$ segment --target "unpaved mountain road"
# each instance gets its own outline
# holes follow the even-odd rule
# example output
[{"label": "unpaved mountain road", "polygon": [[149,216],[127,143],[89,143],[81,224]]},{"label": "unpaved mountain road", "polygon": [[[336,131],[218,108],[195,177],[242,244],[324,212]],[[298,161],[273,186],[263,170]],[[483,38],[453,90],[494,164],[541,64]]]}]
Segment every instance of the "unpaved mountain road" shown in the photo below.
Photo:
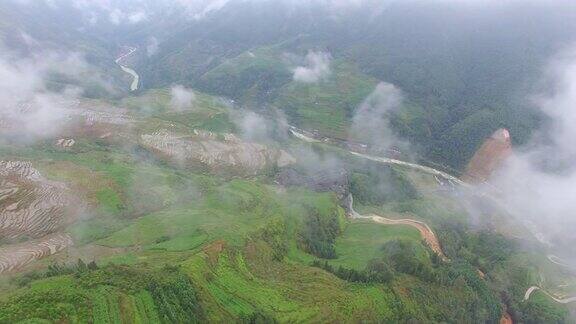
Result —
[{"label": "unpaved mountain road", "polygon": [[555,255],[549,254],[551,255],[547,255],[548,260],[553,263],[562,267],[572,269],[572,266],[562,260],[562,259]]},{"label": "unpaved mountain road", "polygon": [[429,226],[425,223],[411,219],[391,219],[376,215],[371,214],[369,215],[356,217],[359,219],[368,219],[374,221],[372,222],[388,225],[407,225],[416,228],[420,233],[423,239],[432,250],[445,261],[449,260],[445,255],[442,250],[439,242],[435,234]]},{"label": "unpaved mountain road", "polygon": [[[390,158],[375,156],[350,150],[347,150],[348,153],[360,158],[388,165],[396,165],[419,171],[434,176],[438,182],[438,178],[442,178],[452,185],[463,189],[475,196],[488,200],[508,215],[512,215],[513,213],[503,200],[499,196],[499,190],[485,182],[482,186],[475,186],[465,182],[457,177],[442,171],[426,166]],[[523,220],[522,223],[526,228],[526,232],[532,234],[538,241],[547,246],[551,246],[551,244],[533,223],[528,220]],[[315,135],[307,135],[305,131],[293,126],[289,126],[290,133],[295,137],[303,141],[310,143],[321,143],[326,141],[320,140],[313,137]]]},{"label": "unpaved mountain road", "polygon": [[[369,219],[375,222],[385,224],[399,224],[412,226],[418,229],[423,238],[430,247],[436,253],[446,262],[448,259],[443,252],[436,236],[427,224],[417,221],[409,219],[389,219],[376,215],[359,215],[353,208],[353,199],[351,199],[350,208],[352,218],[363,219]],[[466,189],[474,189],[476,188],[456,177],[439,170],[430,167],[389,158],[374,156],[349,150],[348,152],[353,155],[361,158],[385,164],[402,166],[416,170],[448,180],[452,184],[458,185]],[[576,297],[560,298],[555,297],[537,286],[532,286],[525,293],[524,300],[528,300],[533,292],[539,289],[555,301],[559,303],[566,304],[576,302]],[[310,143],[320,143],[321,141],[307,135],[301,130],[290,125],[289,129],[293,136],[303,141]],[[501,207],[504,212],[508,210],[500,200],[485,192],[479,192],[478,194],[491,200]],[[570,267],[555,255],[549,255],[548,258],[551,262],[564,267]],[[546,244],[546,240],[542,239],[537,229],[528,226],[530,231],[541,243]]]},{"label": "unpaved mountain road", "polygon": [[533,286],[527,289],[524,297],[524,301],[528,301],[530,297],[534,291],[539,290],[541,291],[556,302],[563,304],[567,304],[569,303],[576,302],[576,296],[564,298],[558,298],[539,287],[537,286]]},{"label": "unpaved mountain road", "polygon": [[353,198],[350,194],[350,203],[349,207],[350,213],[351,218],[356,219],[364,219],[374,221],[372,222],[388,225],[405,225],[410,226],[415,228],[419,231],[421,236],[426,243],[444,262],[450,261],[443,252],[441,246],[437,237],[431,228],[425,223],[417,220],[409,219],[391,219],[387,218],[377,215],[373,214],[367,215],[362,215],[355,211],[353,207]]}]

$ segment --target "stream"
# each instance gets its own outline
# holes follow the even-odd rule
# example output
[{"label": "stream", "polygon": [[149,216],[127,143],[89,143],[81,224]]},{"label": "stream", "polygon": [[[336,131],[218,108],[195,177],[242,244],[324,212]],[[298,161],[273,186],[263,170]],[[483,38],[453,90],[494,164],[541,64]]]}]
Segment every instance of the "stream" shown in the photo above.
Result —
[{"label": "stream", "polygon": [[139,82],[140,78],[137,72],[132,69],[121,64],[122,60],[123,60],[131,55],[135,52],[136,52],[137,48],[133,47],[131,47],[129,51],[126,53],[122,55],[115,60],[116,64],[126,73],[130,74],[133,78],[132,82],[130,86],[130,91],[135,91],[137,90],[139,86]]}]

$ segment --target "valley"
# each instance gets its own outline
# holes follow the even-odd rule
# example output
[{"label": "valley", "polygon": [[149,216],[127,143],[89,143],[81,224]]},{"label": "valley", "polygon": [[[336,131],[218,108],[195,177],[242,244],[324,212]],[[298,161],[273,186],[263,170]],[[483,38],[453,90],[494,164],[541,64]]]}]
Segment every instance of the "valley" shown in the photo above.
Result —
[{"label": "valley", "polygon": [[576,323],[576,275],[572,250],[574,160],[572,121],[576,64],[567,46],[575,42],[576,8],[564,0],[554,4],[542,2],[360,1],[277,0],[181,1],[125,0],[89,1],[0,1],[0,323],[547,323]]}]

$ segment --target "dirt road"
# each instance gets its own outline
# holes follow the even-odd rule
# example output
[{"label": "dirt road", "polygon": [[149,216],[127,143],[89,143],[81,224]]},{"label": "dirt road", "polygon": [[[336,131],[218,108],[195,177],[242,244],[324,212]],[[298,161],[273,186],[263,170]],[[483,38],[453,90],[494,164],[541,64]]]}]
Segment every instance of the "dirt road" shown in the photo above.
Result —
[{"label": "dirt road", "polygon": [[553,263],[562,267],[569,268],[571,269],[572,268],[569,264],[565,262],[560,258],[557,256],[552,254],[547,256],[548,260]]},{"label": "dirt road", "polygon": [[420,233],[423,239],[427,244],[437,255],[441,257],[443,261],[450,261],[443,252],[440,243],[432,229],[425,223],[423,222],[411,219],[391,219],[387,218],[377,215],[373,214],[367,215],[362,215],[356,212],[353,207],[353,198],[350,194],[350,204],[349,208],[350,212],[350,216],[354,219],[367,219],[377,223],[388,225],[405,225],[413,227],[417,229]]},{"label": "dirt road", "polygon": [[539,287],[537,286],[533,286],[527,289],[524,297],[524,301],[528,301],[530,297],[534,291],[539,290],[541,291],[556,302],[563,304],[567,304],[569,303],[576,302],[576,296],[564,298],[558,298]]}]

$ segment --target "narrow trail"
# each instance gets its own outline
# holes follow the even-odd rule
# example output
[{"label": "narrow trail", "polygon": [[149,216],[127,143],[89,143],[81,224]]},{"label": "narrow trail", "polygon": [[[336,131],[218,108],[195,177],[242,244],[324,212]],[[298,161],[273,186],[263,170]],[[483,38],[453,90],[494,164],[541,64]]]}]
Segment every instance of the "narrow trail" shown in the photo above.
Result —
[{"label": "narrow trail", "polygon": [[132,47],[128,52],[122,55],[115,60],[115,63],[126,73],[130,74],[133,78],[130,88],[131,91],[135,91],[138,89],[139,85],[139,80],[140,78],[136,71],[121,64],[121,61],[125,59],[127,57],[133,54],[137,49],[137,48]]},{"label": "narrow trail", "polygon": [[534,291],[539,290],[541,291],[553,300],[558,303],[565,304],[576,302],[576,296],[569,297],[565,298],[558,298],[539,287],[537,286],[533,286],[527,289],[524,297],[524,301],[528,301]]},{"label": "narrow trail", "polygon": [[[558,303],[565,304],[576,302],[576,296],[566,297],[559,298],[555,296],[538,286],[533,286],[528,288],[524,296],[524,301],[527,301],[535,291],[539,290],[541,291],[553,300]],[[557,256],[551,254],[546,256],[550,262],[555,264],[561,267],[572,269],[572,267]],[[558,286],[561,287],[563,286]]]},{"label": "narrow trail", "polygon": [[448,262],[449,260],[443,252],[441,246],[437,237],[433,231],[426,223],[419,221],[411,219],[391,219],[387,218],[377,215],[373,214],[367,215],[362,215],[356,212],[353,207],[353,198],[350,194],[350,205],[349,207],[351,218],[356,219],[365,219],[373,221],[373,222],[388,225],[405,225],[413,227],[417,229],[424,240],[427,244],[443,261]]},{"label": "narrow trail", "polygon": [[555,255],[549,254],[551,255],[547,255],[548,260],[553,263],[562,267],[568,268],[571,269],[572,267],[567,263],[562,260],[562,259]]}]

